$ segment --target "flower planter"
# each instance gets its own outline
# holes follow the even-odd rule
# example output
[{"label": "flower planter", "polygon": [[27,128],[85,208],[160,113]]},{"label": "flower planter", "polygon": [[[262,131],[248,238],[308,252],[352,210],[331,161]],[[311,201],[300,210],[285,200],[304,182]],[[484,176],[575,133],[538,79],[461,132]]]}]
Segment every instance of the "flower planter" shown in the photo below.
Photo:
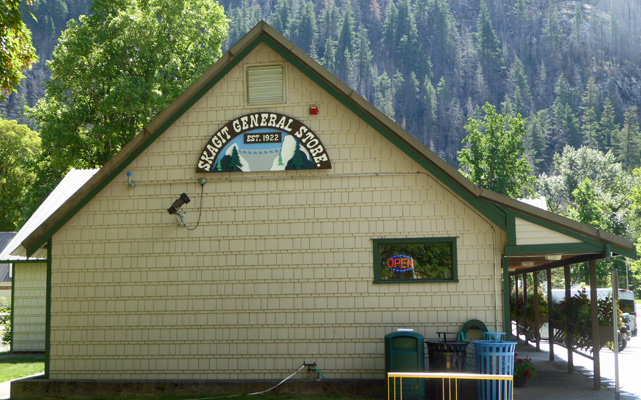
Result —
[{"label": "flower planter", "polygon": [[614,340],[613,326],[605,326],[599,325],[599,339],[601,343],[609,342]]},{"label": "flower planter", "polygon": [[526,387],[529,379],[524,377],[515,377],[517,376],[513,377],[513,383],[514,387]]}]

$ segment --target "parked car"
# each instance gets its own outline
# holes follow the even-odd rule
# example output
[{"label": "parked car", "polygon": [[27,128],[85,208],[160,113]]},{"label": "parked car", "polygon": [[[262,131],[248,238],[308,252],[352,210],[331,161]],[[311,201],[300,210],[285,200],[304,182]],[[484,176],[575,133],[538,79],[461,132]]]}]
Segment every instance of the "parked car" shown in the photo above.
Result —
[{"label": "parked car", "polygon": [[[619,299],[619,306],[623,314],[624,313],[628,313],[630,317],[629,325],[632,337],[636,337],[638,333],[638,324],[636,308],[636,301],[635,296],[633,291],[629,290],[619,289],[618,297]],[[596,295],[600,296],[599,295],[598,290]]]}]

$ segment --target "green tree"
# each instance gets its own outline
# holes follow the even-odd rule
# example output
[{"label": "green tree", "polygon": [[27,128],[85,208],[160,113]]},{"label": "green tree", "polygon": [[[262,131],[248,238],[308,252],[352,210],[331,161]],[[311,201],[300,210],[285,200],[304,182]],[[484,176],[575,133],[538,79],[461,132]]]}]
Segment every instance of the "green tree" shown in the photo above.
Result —
[{"label": "green tree", "polygon": [[613,105],[609,97],[606,97],[604,101],[603,111],[601,115],[601,119],[599,122],[599,126],[602,133],[603,138],[604,142],[604,146],[602,150],[606,152],[611,150],[613,146],[613,142],[618,134],[618,127],[615,121],[615,110]]},{"label": "green tree", "polygon": [[535,177],[530,176],[531,171],[522,142],[525,132],[524,122],[520,116],[506,118],[496,112],[495,107],[487,103],[482,108],[485,113],[484,119],[480,121],[470,118],[466,127],[468,134],[462,143],[470,143],[469,147],[459,151],[458,156],[462,173],[473,182],[483,187],[511,197],[522,197],[530,192]]},{"label": "green tree", "polygon": [[90,15],[81,16],[79,21],[70,21],[55,50],[53,60],[47,63],[52,73],[50,81],[46,83],[46,94],[30,113],[40,126],[45,159],[49,166],[41,174],[40,185],[51,188],[70,167],[92,168],[101,166],[139,132],[158,112],[162,110],[221,55],[220,47],[227,29],[227,23],[222,8],[212,0],[140,0],[124,1],[96,0],[92,3]]},{"label": "green tree", "polygon": [[532,97],[530,88],[524,66],[520,59],[516,57],[510,70],[509,77],[510,89],[511,89],[516,113],[518,113],[524,116],[528,116],[532,107]]},{"label": "green tree", "polygon": [[[561,155],[556,155],[553,167],[557,174],[551,176],[541,175],[538,186],[539,194],[547,198],[549,210],[603,230],[638,241],[640,236],[641,204],[641,169],[631,175],[624,170],[621,163],[616,162],[614,155],[585,147],[576,150],[568,146]],[[612,268],[618,268],[621,274],[625,274],[625,267],[629,260],[616,258],[597,262],[597,277],[600,284],[608,284],[608,275]],[[588,270],[586,265],[572,266],[572,277],[578,282],[587,282]],[[641,279],[641,271],[633,265],[630,269],[633,284],[637,284]]]},{"label": "green tree", "polygon": [[624,116],[624,126],[618,133],[614,145],[615,152],[620,162],[628,169],[632,169],[641,165],[641,133],[639,125],[636,106],[632,106],[627,109]]},{"label": "green tree", "polygon": [[551,156],[548,155],[548,139],[550,135],[551,123],[550,115],[548,110],[542,110],[530,116],[527,120],[527,126],[526,135],[524,138],[524,146],[529,160],[535,173],[540,174],[548,169]]},{"label": "green tree", "polygon": [[603,106],[601,100],[601,95],[599,89],[596,84],[594,77],[591,76],[581,99],[582,125],[582,130],[583,142],[589,147],[603,151],[605,148],[605,139],[599,123],[601,116]]},{"label": "green tree", "polygon": [[349,6],[349,2],[347,2],[343,21],[337,43],[336,54],[336,67],[338,76],[343,82],[347,82],[349,74],[349,64],[351,56],[354,52],[355,45],[353,29],[354,23],[351,10]]},{"label": "green tree", "polygon": [[[631,187],[629,192],[629,198],[631,199],[632,203],[630,208],[631,212],[631,227],[634,233],[634,237],[641,242],[641,168],[637,168],[632,171],[632,176],[634,180],[637,184]],[[641,254],[641,249],[638,250],[638,254]]]},{"label": "green tree", "polygon": [[270,17],[269,24],[275,29],[285,35],[289,34],[288,27],[289,29],[290,23],[291,13],[293,8],[293,4],[292,0],[277,0],[274,10]]},{"label": "green tree", "polygon": [[316,58],[316,43],[318,39],[318,30],[314,5],[313,1],[309,1],[301,6],[291,29],[290,39],[303,51],[312,58]]},{"label": "green tree", "polygon": [[422,116],[423,114],[423,124],[422,122],[423,136],[422,141],[425,146],[432,147],[430,143],[431,135],[434,129],[436,122],[437,98],[436,91],[427,75],[424,82],[424,97],[423,104],[424,106]]},{"label": "green tree", "polygon": [[357,32],[356,45],[354,56],[354,67],[356,76],[355,79],[356,83],[355,88],[358,93],[369,100],[373,100],[373,82],[372,53],[370,47],[370,42],[368,36],[368,31],[361,23]]},{"label": "green tree", "polygon": [[518,20],[518,24],[516,24],[520,26],[522,25],[526,22],[528,18],[528,14],[527,7],[524,0],[515,0],[515,3],[512,9],[512,11],[517,18]]},{"label": "green tree", "polygon": [[393,82],[395,90],[394,97],[394,114],[397,122],[405,129],[409,126],[412,127],[416,125],[419,105],[419,83],[413,71],[410,76],[404,77],[400,71],[397,71],[394,77],[394,82]]},{"label": "green tree", "polygon": [[37,133],[32,131],[25,125],[20,125],[15,121],[11,121],[0,119],[0,231],[11,231],[18,230],[23,215],[30,214],[25,208],[25,199],[28,187],[34,182],[37,161],[41,150],[41,141]]},{"label": "green tree", "polygon": [[393,101],[394,95],[391,81],[389,77],[385,71],[377,79],[375,85],[375,96],[374,105],[389,118],[394,119],[394,112]]},{"label": "green tree", "polygon": [[554,55],[558,55],[563,43],[563,35],[559,20],[559,13],[550,6],[548,15],[543,32],[544,36],[546,40],[546,48]]},{"label": "green tree", "polygon": [[411,6],[409,0],[397,0],[397,8],[398,12],[397,17],[393,49],[395,50],[394,57],[398,62],[395,66],[406,76],[415,71],[417,65],[416,60],[420,57],[420,53],[416,51],[418,46],[418,32]]},{"label": "green tree", "polygon": [[579,188],[579,184],[588,178],[597,193],[612,196],[620,196],[620,200],[624,201],[630,190],[629,187],[633,185],[626,175],[621,164],[617,162],[615,156],[611,152],[606,153],[583,146],[578,149],[566,146],[561,154],[555,154],[552,168],[554,175],[541,175],[538,180],[538,192],[547,199],[549,210],[564,215],[567,208],[576,201],[573,192]]},{"label": "green tree", "polygon": [[262,14],[261,9],[258,5],[254,5],[248,0],[243,0],[241,6],[229,10],[230,19],[235,22],[230,25],[228,35],[225,41],[225,47],[228,48],[237,42],[243,36],[257,23],[261,20]]},{"label": "green tree", "polygon": [[[20,6],[21,0],[5,0],[0,6],[0,101],[5,100],[1,95],[7,95],[15,91],[20,81],[24,76],[23,71],[30,68],[38,59],[31,40],[31,33],[22,20]],[[32,1],[27,1],[28,4],[32,4]]]},{"label": "green tree", "polygon": [[494,101],[498,102],[500,99],[500,95],[503,91],[501,85],[503,73],[503,67],[502,46],[494,30],[486,2],[481,0],[480,8],[477,20],[477,30],[474,35],[475,43],[481,64],[486,77],[486,82],[494,82],[494,87],[491,87],[491,92],[496,93]]},{"label": "green tree", "polygon": [[386,16],[384,21],[382,42],[383,54],[383,60],[384,70],[389,72],[391,75],[395,70],[394,52],[397,44],[396,39],[396,34],[398,31],[398,10],[394,2],[390,1],[385,14]]},{"label": "green tree", "polygon": [[321,60],[321,64],[332,74],[336,75],[336,49],[335,42],[330,38],[328,38],[325,44],[324,49],[324,54]]},{"label": "green tree", "polygon": [[321,22],[319,26],[319,35],[318,42],[322,45],[318,52],[318,57],[323,60],[326,59],[327,44],[333,43],[335,55],[335,51],[336,41],[341,19],[340,16],[340,11],[332,1],[328,8],[323,11],[321,18]]},{"label": "green tree", "polygon": [[[632,186],[631,190],[629,192],[629,198],[631,199],[632,203],[630,207],[630,215],[628,219],[630,223],[630,227],[633,233],[633,237],[636,243],[637,254],[641,254],[641,168],[636,168],[632,173],[633,178],[637,184]],[[635,293],[636,291],[637,298],[641,297],[641,259],[631,262],[629,270],[632,277],[632,288],[636,288]]]},{"label": "green tree", "polygon": [[427,0],[429,20],[427,20],[420,13],[417,17],[417,28],[421,42],[429,44],[424,49],[430,60],[436,61],[432,69],[433,74],[432,79],[447,75],[450,80],[454,72],[452,66],[458,62],[457,46],[460,39],[456,24],[456,20],[451,11],[449,0]]},{"label": "green tree", "polygon": [[470,86],[473,88],[473,95],[478,99],[487,99],[489,95],[489,89],[483,70],[483,68],[480,62],[478,62],[476,68],[473,80]]},{"label": "green tree", "polygon": [[554,90],[555,94],[555,98],[552,105],[553,121],[554,128],[552,134],[552,139],[555,153],[561,152],[566,144],[578,149],[581,145],[581,137],[579,131],[579,122],[575,110],[575,104],[576,104],[574,92],[570,86],[564,75],[560,75]]},{"label": "green tree", "polygon": [[605,207],[603,202],[598,200],[596,192],[590,179],[585,178],[572,193],[574,200],[572,204],[568,206],[568,210],[567,215],[571,218],[575,220],[592,226],[604,230],[608,229],[604,211]]}]

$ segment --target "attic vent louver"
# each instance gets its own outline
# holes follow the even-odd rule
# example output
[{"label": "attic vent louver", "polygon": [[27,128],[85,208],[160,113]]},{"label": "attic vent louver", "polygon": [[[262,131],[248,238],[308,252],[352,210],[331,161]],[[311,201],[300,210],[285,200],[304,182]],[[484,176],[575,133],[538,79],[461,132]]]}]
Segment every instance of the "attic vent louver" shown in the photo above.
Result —
[{"label": "attic vent louver", "polygon": [[247,69],[247,82],[248,100],[249,104],[280,103],[285,102],[283,65],[271,65],[269,66],[251,67]]}]

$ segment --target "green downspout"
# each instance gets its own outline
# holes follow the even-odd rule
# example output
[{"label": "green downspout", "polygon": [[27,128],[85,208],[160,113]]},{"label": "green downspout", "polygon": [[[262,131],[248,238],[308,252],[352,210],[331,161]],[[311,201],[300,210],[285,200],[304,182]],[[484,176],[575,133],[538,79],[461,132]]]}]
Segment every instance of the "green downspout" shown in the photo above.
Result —
[{"label": "green downspout", "polygon": [[50,373],[50,353],[51,355],[50,347],[51,325],[51,286],[52,264],[52,240],[48,239],[47,251],[46,284],[46,310],[45,333],[45,356],[44,360],[45,368],[45,379],[49,379]]},{"label": "green downspout", "polygon": [[504,254],[501,259],[502,268],[503,276],[503,325],[506,335],[506,340],[511,340],[510,311],[510,280],[508,266],[508,259]]},{"label": "green downspout", "polygon": [[11,331],[11,336],[9,344],[9,352],[13,354],[13,343],[14,321],[14,312],[15,290],[16,277],[15,272],[15,263],[11,263],[11,289],[10,312],[10,324],[12,332]]}]

